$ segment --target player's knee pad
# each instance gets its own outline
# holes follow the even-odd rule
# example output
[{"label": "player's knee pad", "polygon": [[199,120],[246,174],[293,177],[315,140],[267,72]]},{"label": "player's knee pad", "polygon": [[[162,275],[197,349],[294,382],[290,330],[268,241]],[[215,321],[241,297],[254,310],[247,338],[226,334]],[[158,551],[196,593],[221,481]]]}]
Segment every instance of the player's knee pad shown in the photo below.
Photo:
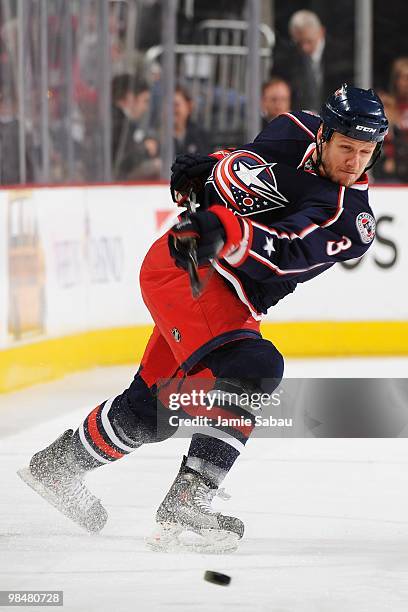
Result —
[{"label": "player's knee pad", "polygon": [[155,389],[150,389],[138,372],[128,389],[115,399],[110,412],[110,416],[112,423],[116,430],[120,431],[122,436],[128,438],[136,443],[141,442],[139,444],[159,442],[171,437],[178,427],[170,426],[168,417],[169,413],[168,409],[158,400],[155,393]]},{"label": "player's knee pad", "polygon": [[284,369],[284,360],[277,348],[268,340],[261,338],[257,339],[248,339],[229,343],[217,349],[203,359],[203,363],[211,370],[218,379],[237,379],[243,381],[248,381],[251,385],[267,393],[272,393],[279,384],[282,378]]},{"label": "player's knee pad", "polygon": [[254,340],[256,347],[251,358],[251,376],[248,378],[256,380],[258,374],[258,383],[260,388],[266,391],[270,390],[270,392],[276,388],[282,379],[284,370],[284,360],[282,355],[274,345],[269,341],[263,338],[258,340]]}]

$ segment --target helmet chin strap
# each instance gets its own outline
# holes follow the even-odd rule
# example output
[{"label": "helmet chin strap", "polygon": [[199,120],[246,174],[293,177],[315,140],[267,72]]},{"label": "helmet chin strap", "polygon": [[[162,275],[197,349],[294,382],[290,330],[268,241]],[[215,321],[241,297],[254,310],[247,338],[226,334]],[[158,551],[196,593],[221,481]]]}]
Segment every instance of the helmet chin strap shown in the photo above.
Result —
[{"label": "helmet chin strap", "polygon": [[380,157],[382,153],[382,142],[378,142],[375,149],[374,150],[373,154],[369,163],[365,169],[364,172],[366,172],[371,169],[378,160]]},{"label": "helmet chin strap", "polygon": [[317,155],[316,160],[313,159],[313,155],[310,161],[314,171],[317,173],[315,174],[321,175],[320,172],[320,166],[322,166],[324,170],[324,164],[322,158],[322,145],[324,141],[322,135],[318,141],[318,136],[316,133],[315,139],[316,147],[316,151]]}]

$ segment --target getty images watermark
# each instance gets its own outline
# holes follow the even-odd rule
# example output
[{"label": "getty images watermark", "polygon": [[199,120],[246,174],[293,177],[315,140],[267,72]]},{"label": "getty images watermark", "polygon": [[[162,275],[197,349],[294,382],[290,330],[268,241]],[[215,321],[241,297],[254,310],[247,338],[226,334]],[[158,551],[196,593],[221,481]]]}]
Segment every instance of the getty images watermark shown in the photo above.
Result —
[{"label": "getty images watermark", "polygon": [[247,388],[239,388],[240,382],[232,379],[211,379],[187,377],[176,379],[163,379],[157,397],[157,433],[164,439],[171,436],[190,437],[194,426],[214,426],[218,428],[218,438],[224,433],[226,437],[231,434],[229,425],[240,430],[252,426],[251,436],[261,438],[291,437],[296,438],[367,438],[408,437],[408,378],[308,378],[290,378],[279,381],[272,379],[261,379],[262,389],[257,388],[258,380],[246,381]]},{"label": "getty images watermark", "polygon": [[[281,418],[271,414],[259,414],[267,409],[280,408],[282,389],[270,394],[258,392],[244,393],[236,393],[215,389],[208,391],[201,389],[192,389],[188,391],[170,393],[168,397],[168,408],[173,411],[181,411],[184,415],[176,414],[169,417],[169,426],[200,427],[214,426],[219,427],[251,427],[255,426],[268,427],[293,427],[293,418]],[[236,410],[241,411],[240,415],[234,414]],[[202,415],[203,409],[207,413]],[[188,416],[184,416],[187,411]]]}]

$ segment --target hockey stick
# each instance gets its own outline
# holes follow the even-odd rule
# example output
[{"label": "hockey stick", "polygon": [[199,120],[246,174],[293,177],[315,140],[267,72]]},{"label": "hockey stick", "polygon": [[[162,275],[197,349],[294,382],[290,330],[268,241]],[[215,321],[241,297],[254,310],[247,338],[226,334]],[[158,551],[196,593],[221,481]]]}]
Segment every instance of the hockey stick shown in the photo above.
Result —
[{"label": "hockey stick", "polygon": [[[184,241],[188,254],[187,267],[187,271],[189,276],[192,294],[194,299],[198,298],[201,294],[203,287],[199,277],[198,270],[197,243],[194,238],[189,238]],[[196,195],[192,190],[186,200],[184,205],[186,206],[188,215],[195,212],[197,207]]]},{"label": "hockey stick", "polygon": [[[192,294],[194,299],[197,299],[202,293],[214,272],[215,269],[212,265],[204,278],[200,279],[198,271],[197,242],[195,238],[182,239],[187,251],[188,256],[187,265],[187,271],[189,276]],[[192,213],[196,212],[197,207],[196,194],[192,191],[183,203],[187,210],[187,216]],[[222,247],[222,242],[217,251],[218,253]],[[210,261],[217,261],[217,257]]]}]

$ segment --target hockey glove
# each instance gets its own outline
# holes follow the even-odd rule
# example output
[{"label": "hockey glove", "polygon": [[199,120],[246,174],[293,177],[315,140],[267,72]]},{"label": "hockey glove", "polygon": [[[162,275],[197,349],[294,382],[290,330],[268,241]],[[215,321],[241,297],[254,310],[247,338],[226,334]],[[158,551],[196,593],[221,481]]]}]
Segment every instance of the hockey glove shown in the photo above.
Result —
[{"label": "hockey glove", "polygon": [[184,154],[176,157],[175,161],[171,167],[171,172],[170,187],[172,200],[179,205],[183,205],[190,192],[193,191],[198,194],[204,187],[205,183],[218,160],[214,157],[195,154]]},{"label": "hockey glove", "polygon": [[223,257],[239,247],[242,237],[242,226],[238,218],[230,211],[222,206],[216,205],[207,210],[194,213],[173,227],[169,233],[169,248],[171,257],[175,260],[177,266],[184,269],[188,269],[188,262],[191,258],[191,249],[194,247],[197,264],[202,265],[217,257]]}]

